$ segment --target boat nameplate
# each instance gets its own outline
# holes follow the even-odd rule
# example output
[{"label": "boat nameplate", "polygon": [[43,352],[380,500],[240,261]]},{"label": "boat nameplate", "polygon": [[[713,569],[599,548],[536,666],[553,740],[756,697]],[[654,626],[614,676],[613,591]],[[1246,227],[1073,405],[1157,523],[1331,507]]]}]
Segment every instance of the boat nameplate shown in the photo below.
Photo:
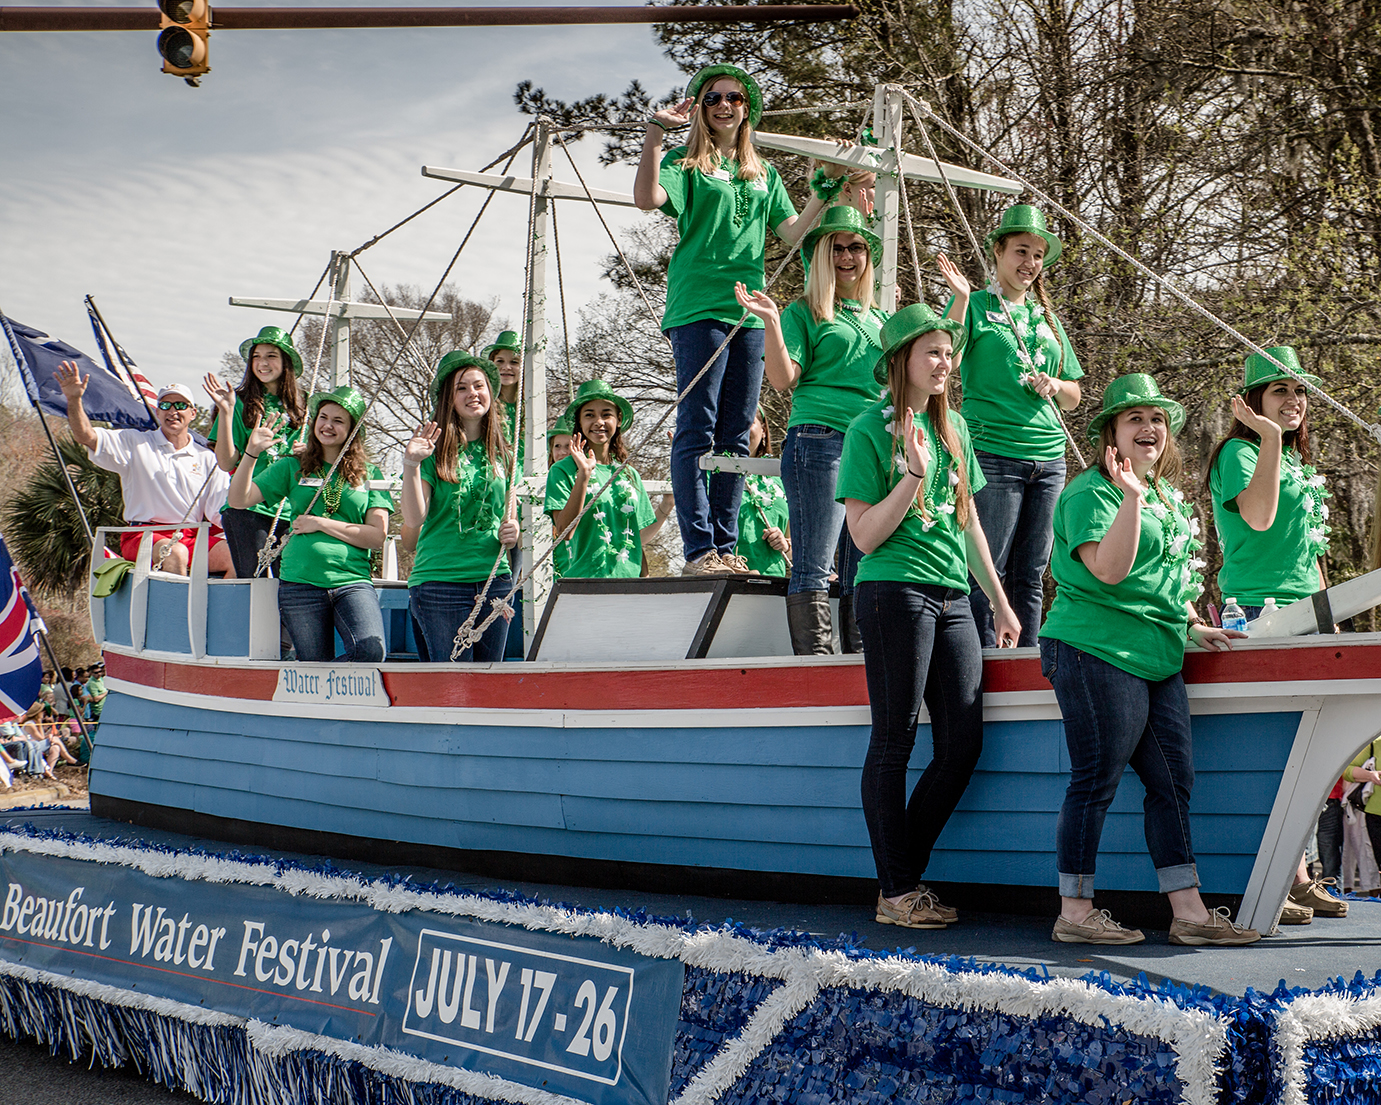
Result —
[{"label": "boat nameplate", "polygon": [[377,668],[346,664],[338,665],[286,665],[280,672],[272,700],[276,702],[388,707],[392,702],[383,683],[381,672]]}]

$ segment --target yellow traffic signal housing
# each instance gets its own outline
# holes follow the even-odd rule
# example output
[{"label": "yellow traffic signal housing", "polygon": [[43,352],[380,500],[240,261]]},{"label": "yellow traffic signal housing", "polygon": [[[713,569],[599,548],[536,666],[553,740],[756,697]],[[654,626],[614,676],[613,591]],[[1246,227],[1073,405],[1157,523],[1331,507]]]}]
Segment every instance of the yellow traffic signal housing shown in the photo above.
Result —
[{"label": "yellow traffic signal housing", "polygon": [[211,27],[211,10],[207,0],[159,0],[161,14],[160,29],[157,46],[164,63],[162,72],[186,78],[189,84],[196,86],[195,78],[209,72],[208,57],[208,43]]}]

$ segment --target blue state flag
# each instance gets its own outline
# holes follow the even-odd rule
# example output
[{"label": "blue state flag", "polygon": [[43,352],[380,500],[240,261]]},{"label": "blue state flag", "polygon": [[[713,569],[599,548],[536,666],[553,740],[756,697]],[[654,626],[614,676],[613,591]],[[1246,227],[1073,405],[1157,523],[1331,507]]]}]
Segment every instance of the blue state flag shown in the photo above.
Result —
[{"label": "blue state flag", "polygon": [[89,376],[89,384],[82,400],[89,419],[115,426],[147,430],[157,427],[143,399],[131,384],[107,367],[99,365],[76,348],[0,314],[0,321],[13,352],[30,399],[48,414],[66,417],[68,404],[54,376],[61,361],[74,361],[83,376]]},{"label": "blue state flag", "polygon": [[42,624],[20,579],[3,540],[0,535],[0,718],[9,715],[20,716],[38,699],[43,669],[35,632]]}]

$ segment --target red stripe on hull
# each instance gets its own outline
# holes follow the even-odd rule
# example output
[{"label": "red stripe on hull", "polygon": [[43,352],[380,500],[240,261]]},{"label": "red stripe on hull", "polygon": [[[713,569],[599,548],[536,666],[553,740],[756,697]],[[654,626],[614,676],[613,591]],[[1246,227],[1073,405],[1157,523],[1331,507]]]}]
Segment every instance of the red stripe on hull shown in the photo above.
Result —
[{"label": "red stripe on hull", "polygon": [[[468,670],[459,664],[453,672],[389,670],[382,676],[394,705],[402,707],[491,709],[578,710],[795,708],[867,705],[868,700],[863,664],[812,664],[808,661],[766,667],[608,671],[544,671],[512,664],[493,671]],[[1190,652],[1183,671],[1189,684],[1216,684],[1381,678],[1381,644],[1335,644],[1315,638],[1299,647],[1220,653]],[[134,683],[181,692],[263,701],[271,700],[277,683],[277,670],[158,661],[108,652],[108,674]],[[991,693],[1050,690],[1036,657],[990,657],[984,664],[984,691]]]}]

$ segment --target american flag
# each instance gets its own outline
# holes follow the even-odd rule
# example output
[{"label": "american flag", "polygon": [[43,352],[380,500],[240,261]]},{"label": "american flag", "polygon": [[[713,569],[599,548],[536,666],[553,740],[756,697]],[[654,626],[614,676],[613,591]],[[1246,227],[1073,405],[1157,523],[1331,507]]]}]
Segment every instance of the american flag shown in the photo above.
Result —
[{"label": "american flag", "polygon": [[42,665],[35,629],[42,629],[42,623],[14,566],[3,539],[0,535],[0,715],[21,715],[37,700],[41,683]]},{"label": "american flag", "polygon": [[[156,403],[157,391],[140,371],[132,358],[110,335],[109,338],[97,315],[93,305],[88,297],[86,304],[90,321],[102,356],[108,369],[126,388],[132,396],[142,397],[147,406]],[[109,346],[113,346],[127,373],[118,368],[112,359]]]}]

